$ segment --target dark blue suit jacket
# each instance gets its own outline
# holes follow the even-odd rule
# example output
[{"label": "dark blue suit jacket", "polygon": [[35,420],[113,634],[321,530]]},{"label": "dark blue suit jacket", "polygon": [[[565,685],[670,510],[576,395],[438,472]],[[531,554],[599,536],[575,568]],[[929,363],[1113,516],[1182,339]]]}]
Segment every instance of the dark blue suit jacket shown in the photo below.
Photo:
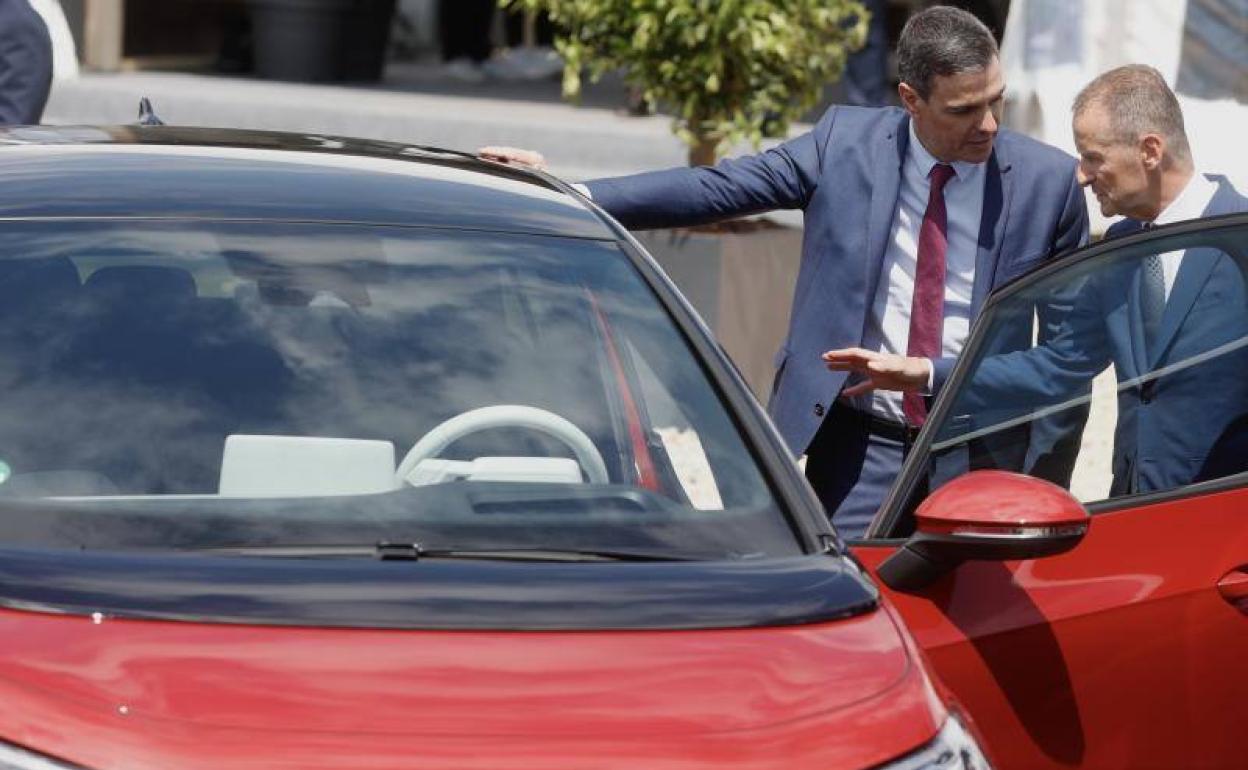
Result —
[{"label": "dark blue suit jacket", "polygon": [[[1187,249],[1168,299],[1154,346],[1146,348],[1140,311],[1141,260],[1131,260],[1092,275],[1078,293],[1063,328],[1048,345],[984,359],[959,402],[959,408],[1006,408],[1013,402],[1030,409],[1085,394],[1088,381],[1113,362],[1119,384],[1111,495],[1161,490],[1248,469],[1248,329],[1248,255],[1239,249],[1239,262],[1214,247]],[[1210,177],[1220,187],[1203,214],[1210,216],[1248,210],[1248,202],[1223,177]],[[1139,221],[1123,220],[1108,229],[1107,238],[1140,230]],[[1227,345],[1220,354],[1207,358],[1200,357]]]},{"label": "dark blue suit jacket", "polygon": [[25,0],[0,0],[0,125],[35,124],[39,122],[49,94],[52,77],[52,49],[50,37],[42,18]]},{"label": "dark blue suit jacket", "polygon": [[[780,208],[804,210],[804,243],[787,338],[776,358],[777,382],[768,409],[792,452],[802,453],[818,429],[826,409],[842,388],[847,374],[828,372],[819,355],[828,350],[860,345],[879,281],[896,208],[909,135],[909,116],[899,108],[832,107],[811,131],[766,152],[705,167],[673,169],[587,183],[594,201],[631,229],[693,225]],[[976,316],[990,290],[1050,257],[1086,242],[1087,216],[1083,195],[1074,178],[1075,160],[1056,149],[1009,131],[1000,131],[988,164],[971,310]],[[936,388],[946,379],[953,360],[936,361]]]}]

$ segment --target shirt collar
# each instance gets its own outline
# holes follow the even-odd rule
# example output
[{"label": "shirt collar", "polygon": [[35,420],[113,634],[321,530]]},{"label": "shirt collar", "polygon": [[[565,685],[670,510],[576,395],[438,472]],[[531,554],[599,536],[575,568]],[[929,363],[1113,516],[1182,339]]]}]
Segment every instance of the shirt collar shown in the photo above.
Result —
[{"label": "shirt collar", "polygon": [[[909,141],[907,151],[907,162],[912,163],[924,179],[928,179],[933,167],[941,162],[937,159],[923,146],[914,129],[913,119],[909,123]],[[949,164],[953,167],[956,178],[960,181],[964,181],[984,168],[984,163],[977,164],[961,161],[955,161]]]},{"label": "shirt collar", "polygon": [[1217,185],[1200,172],[1193,174],[1181,192],[1153,221],[1153,225],[1162,225],[1180,221],[1200,218],[1216,193]]}]

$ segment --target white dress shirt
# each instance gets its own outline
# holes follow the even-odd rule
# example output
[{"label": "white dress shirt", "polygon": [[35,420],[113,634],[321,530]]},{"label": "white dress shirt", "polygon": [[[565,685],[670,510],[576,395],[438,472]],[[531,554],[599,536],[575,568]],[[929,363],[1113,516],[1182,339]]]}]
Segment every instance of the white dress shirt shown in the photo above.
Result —
[{"label": "white dress shirt", "polygon": [[[920,143],[911,123],[909,144],[903,165],[901,183],[888,246],[884,258],[879,286],[868,318],[862,348],[905,356],[907,351],[919,238],[930,190],[929,173],[938,160]],[[944,186],[947,220],[946,279],[943,311],[942,356],[955,356],[961,352],[969,332],[971,300],[983,203],[986,163],[952,162],[955,175]],[[855,407],[898,422],[904,421],[901,393],[877,391],[850,400]]]},{"label": "white dress shirt", "polygon": [[[1153,220],[1152,225],[1163,225],[1202,217],[1217,191],[1217,185],[1201,173],[1195,173],[1177,197]],[[1184,252],[1177,251],[1160,254],[1163,269],[1165,290],[1165,299],[1168,300],[1179,270]]]}]

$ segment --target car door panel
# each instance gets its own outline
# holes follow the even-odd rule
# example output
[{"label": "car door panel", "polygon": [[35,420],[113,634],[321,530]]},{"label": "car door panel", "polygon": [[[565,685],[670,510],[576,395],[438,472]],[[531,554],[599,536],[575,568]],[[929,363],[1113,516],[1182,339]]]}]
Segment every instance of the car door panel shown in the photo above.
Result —
[{"label": "car door panel", "polygon": [[[881,584],[941,677],[973,716],[1002,767],[1009,768],[1204,768],[1248,766],[1239,714],[1248,699],[1248,282],[1248,217],[1239,215],[1189,222],[1101,243],[1064,258],[991,296],[890,497],[868,533],[875,538],[910,534],[916,527],[913,510],[932,492],[974,468],[1046,475],[1028,463],[1012,463],[1009,457],[1033,452],[1050,427],[1071,451],[1072,474],[1048,478],[1091,504],[1094,512],[1080,544],[1065,553],[1028,561],[966,561],[912,594]],[[1179,271],[1154,338],[1145,341],[1138,279],[1144,264],[1161,256]],[[873,574],[902,542],[876,538],[852,547]],[[982,456],[951,476],[948,462],[990,439],[1012,451]],[[1020,333],[1029,330],[1032,341],[1019,346]],[[1021,530],[1000,536],[1027,538]]]},{"label": "car door panel", "polygon": [[[1241,594],[1226,577],[1248,563],[1248,489],[1241,488],[1095,515],[1083,543],[1067,554],[1029,562],[967,562],[922,592],[907,595],[885,588],[938,672],[983,729],[992,750],[1005,767],[1165,768],[1234,766],[1229,758],[1242,758],[1241,708],[1248,700],[1248,615],[1223,593]],[[895,547],[866,543],[853,550],[873,572]]]}]

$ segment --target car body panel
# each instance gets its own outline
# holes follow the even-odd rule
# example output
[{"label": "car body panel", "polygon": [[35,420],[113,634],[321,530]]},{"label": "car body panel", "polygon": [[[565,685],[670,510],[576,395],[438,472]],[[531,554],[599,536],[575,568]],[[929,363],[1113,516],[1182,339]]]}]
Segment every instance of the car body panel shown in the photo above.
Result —
[{"label": "car body panel", "polygon": [[835,623],[785,628],[684,632],[545,633],[428,632],[257,627],[122,620],[0,611],[0,733],[17,742],[96,768],[321,767],[393,767],[397,766],[583,768],[591,755],[597,767],[868,767],[926,741],[940,725],[940,701],[908,652],[890,613],[882,611]]},{"label": "car body panel", "polygon": [[[927,588],[909,595],[883,588],[940,676],[978,722],[990,748],[1005,768],[1108,768],[1226,767],[1226,757],[1242,756],[1241,707],[1248,699],[1248,656],[1244,655],[1248,616],[1218,592],[1219,580],[1243,566],[1248,549],[1248,490],[1240,489],[1115,510],[1092,517],[1085,540],[1067,554],[1025,562],[967,562]],[[852,549],[871,571],[896,550],[892,545],[866,543]]]},{"label": "car body panel", "polygon": [[[348,143],[344,140],[296,141],[285,135],[244,133],[231,143],[200,144],[221,136],[221,131],[149,128],[123,135],[130,142],[114,143],[108,132],[95,141],[79,141],[73,129],[15,129],[0,135],[0,172],[9,183],[0,194],[0,217],[172,217],[339,222],[474,229],[583,238],[614,239],[613,233],[592,210],[536,175],[528,175],[454,153],[436,154],[423,149],[377,143]],[[34,133],[30,141],[57,138],[61,143],[28,145],[21,138]],[[251,146],[242,143],[268,137],[283,139]]]},{"label": "car body panel", "polygon": [[[648,562],[493,564],[460,561],[272,560],[267,569],[287,575],[274,590],[314,606],[300,617],[197,613],[192,606],[226,608],[248,602],[227,583],[192,574],[195,561],[224,561],[164,542],[127,549],[81,546],[97,528],[65,528],[83,561],[170,559],[184,583],[133,573],[122,592],[137,605],[160,606],[163,620],[122,611],[99,590],[101,573],[81,577],[73,602],[57,604],[47,581],[28,580],[32,592],[0,612],[0,740],[95,770],[195,770],[199,768],[635,768],[873,768],[931,742],[948,718],[948,694],[931,677],[911,639],[849,559],[756,402],[670,282],[617,224],[557,180],[457,153],[332,137],[156,127],[29,127],[0,131],[0,171],[10,182],[0,193],[0,220],[146,219],[307,223],[436,228],[445,233],[476,231],[612,241],[645,279],[721,395],[783,508],[799,560],[829,567],[824,584],[853,583],[855,600],[827,613],[828,595],[792,592],[771,607],[759,600],[804,571],[778,563],[776,580],[751,584],[758,611],[724,627],[708,601],[681,622],[658,574],[686,574],[684,600],[710,589],[702,571],[716,563]],[[630,570],[637,576],[626,586],[600,579],[598,600],[641,606],[661,623],[603,631],[600,617],[557,618],[560,595],[542,595],[532,627],[500,617],[452,630],[439,630],[438,608],[461,602],[472,586],[407,578],[422,568],[441,575],[508,574],[513,605],[542,584],[524,577],[539,569],[564,592],[595,598],[575,576]],[[298,572],[310,569],[386,573],[367,610],[332,628],[317,622],[354,597],[332,585],[300,583]],[[751,541],[733,563],[744,576],[766,560],[749,561]],[[422,593],[428,601],[417,613],[394,597]],[[487,606],[490,586],[477,582],[478,611]],[[730,604],[746,606],[752,596],[733,595]],[[567,601],[565,615],[585,608]]]},{"label": "car body panel", "polygon": [[[731,561],[652,562],[643,569],[631,561],[548,562],[543,560],[423,557],[409,560],[381,560],[366,545],[351,557],[240,557],[174,551],[174,529],[154,516],[134,526],[166,538],[166,553],[126,552],[116,545],[84,544],[84,551],[67,556],[57,548],[0,548],[0,606],[70,614],[247,625],[471,631],[693,630],[805,625],[872,613],[880,597],[874,585],[849,561],[833,556],[807,556]],[[47,508],[24,511],[50,530],[83,532],[92,527],[91,517],[64,517]],[[368,543],[368,525],[356,523],[357,537]]]}]

